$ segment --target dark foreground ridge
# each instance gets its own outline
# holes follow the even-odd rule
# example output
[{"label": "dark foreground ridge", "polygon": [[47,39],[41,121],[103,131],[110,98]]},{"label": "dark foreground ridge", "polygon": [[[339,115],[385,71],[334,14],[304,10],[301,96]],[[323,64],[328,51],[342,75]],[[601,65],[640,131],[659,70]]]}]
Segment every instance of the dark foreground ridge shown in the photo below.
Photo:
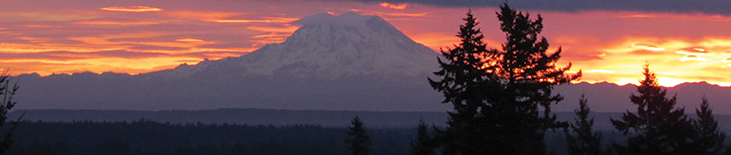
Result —
[{"label": "dark foreground ridge", "polygon": [[[116,154],[122,155],[127,154],[217,154],[221,155],[232,154],[346,154],[348,145],[343,141],[349,136],[346,134],[348,121],[339,127],[326,127],[318,125],[272,125],[212,124],[200,122],[194,123],[164,123],[148,120],[139,119],[134,121],[101,122],[83,121],[60,122],[34,121],[23,122],[14,135],[15,143],[7,154],[21,154],[25,155],[42,154],[101,154],[105,155]],[[416,136],[416,124],[412,124],[408,127],[373,127],[368,124],[376,124],[376,121],[364,121],[366,130],[371,137],[373,154],[385,155],[408,154],[410,150],[409,146]],[[55,112],[57,114],[67,114],[75,112],[81,116],[93,113],[98,114],[116,115],[120,119],[124,114],[145,113],[157,113],[148,111],[112,111],[90,110],[35,110],[27,113]],[[556,154],[566,154],[566,142],[564,133],[561,131],[547,132],[546,139],[547,147]],[[625,137],[620,132],[604,128],[602,132],[606,137],[602,140],[604,145],[614,142],[623,142]],[[619,115],[621,113],[601,113],[597,115],[598,126],[609,122],[602,117]],[[186,114],[191,117],[196,117],[189,111],[176,111],[180,114]],[[558,113],[562,118],[570,119],[570,113]],[[728,121],[731,116],[725,115],[719,115],[722,121]],[[237,109],[241,111],[268,111],[259,109]],[[400,112],[387,113],[383,117],[390,117]],[[222,110],[210,110],[209,114]],[[360,116],[365,120],[373,120],[366,117]],[[369,114],[368,111],[360,114]],[[69,118],[56,118],[60,120]]]},{"label": "dark foreground ridge", "polygon": [[117,122],[124,121],[129,122],[143,119],[157,122],[184,123],[228,124],[269,125],[282,126],[300,124],[308,124],[319,125],[327,127],[343,127],[349,125],[351,116],[360,116],[364,122],[368,122],[368,127],[415,127],[420,119],[430,124],[441,125],[447,120],[446,113],[442,112],[387,112],[365,111],[338,111],[316,110],[282,110],[260,109],[217,109],[215,110],[174,110],[152,111],[112,110],[17,110],[10,113],[9,118],[17,118],[24,112],[26,113],[22,120],[31,121],[64,122],[82,121],[101,122]]},{"label": "dark foreground ridge", "polygon": [[[8,150],[8,154],[34,155],[38,154],[71,155],[83,154],[94,155],[116,155],[139,154],[171,155],[176,154],[216,155],[241,154],[253,155],[266,154],[302,154],[341,155],[347,153],[347,145],[344,140],[348,137],[346,127],[326,127],[315,125],[294,125],[284,126],[262,125],[237,125],[225,124],[217,125],[201,123],[162,123],[146,120],[138,120],[129,122],[91,122],[87,121],[65,122],[25,122],[14,135],[15,141],[14,145]],[[381,155],[401,155],[410,153],[409,146],[416,135],[415,127],[403,128],[380,128],[370,127],[365,124],[365,129],[372,139],[371,153]],[[550,132],[547,136],[549,148],[557,154],[565,154],[565,141],[562,132]],[[605,135],[614,135],[612,139],[606,139],[607,142],[623,138],[621,133],[609,131]],[[8,128],[0,128],[1,131]]]},{"label": "dark foreground ridge", "polygon": [[[9,150],[7,154],[33,155],[37,154],[72,155],[84,154],[95,155],[117,155],[138,154],[173,155],[183,154],[210,155],[246,154],[250,155],[267,154],[345,154],[346,150],[344,140],[347,136],[345,127],[325,127],[314,125],[273,126],[269,125],[233,125],[227,124],[217,125],[198,123],[180,124],[155,122],[144,120],[129,122],[29,122],[24,122],[14,136],[15,140],[14,146]],[[372,134],[376,154],[407,154],[410,141],[414,134],[412,128],[368,128],[368,132]]]},{"label": "dark foreground ridge", "polygon": [[[350,117],[359,116],[369,127],[402,128],[415,128],[422,118],[427,124],[441,126],[446,122],[447,116],[445,112],[388,112],[366,111],[338,111],[316,110],[282,110],[260,109],[226,109],[204,110],[176,110],[154,111],[110,110],[67,110],[52,109],[48,110],[16,110],[10,113],[9,118],[13,120],[25,112],[24,121],[67,122],[80,121],[103,122],[119,122],[123,121],[130,122],[143,119],[157,122],[186,123],[223,124],[223,123],[232,124],[263,125],[286,126],[300,124],[320,125],[326,127],[344,127],[350,125]],[[594,128],[598,130],[614,130],[608,118],[619,118],[623,114],[618,112],[607,113],[603,112],[592,112],[589,117],[595,117],[596,122]],[[558,119],[562,121],[573,121],[574,117],[573,112],[556,112]],[[731,122],[731,115],[716,115],[716,119],[720,122]],[[721,130],[731,131],[731,123],[719,123]]]}]

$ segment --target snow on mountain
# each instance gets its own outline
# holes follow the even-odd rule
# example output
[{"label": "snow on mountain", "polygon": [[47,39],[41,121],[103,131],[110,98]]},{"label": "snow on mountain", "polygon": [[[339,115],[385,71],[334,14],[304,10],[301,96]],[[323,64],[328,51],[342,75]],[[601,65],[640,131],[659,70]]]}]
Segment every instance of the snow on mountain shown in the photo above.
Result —
[{"label": "snow on mountain", "polygon": [[397,76],[423,76],[438,69],[436,62],[437,53],[422,44],[416,43],[379,16],[371,15],[362,15],[352,12],[348,12],[338,16],[325,13],[305,17],[291,23],[302,26],[283,43],[267,45],[249,54],[239,57],[227,58],[217,61],[205,61],[195,66],[181,66],[173,71],[179,73],[170,76],[179,76],[186,73],[190,74],[201,71],[205,68],[219,68],[219,70],[226,70],[235,71],[243,76],[250,75],[262,75],[269,76],[276,73],[291,75],[297,77],[314,77],[324,79],[331,79],[350,76],[378,74],[386,77]]}]

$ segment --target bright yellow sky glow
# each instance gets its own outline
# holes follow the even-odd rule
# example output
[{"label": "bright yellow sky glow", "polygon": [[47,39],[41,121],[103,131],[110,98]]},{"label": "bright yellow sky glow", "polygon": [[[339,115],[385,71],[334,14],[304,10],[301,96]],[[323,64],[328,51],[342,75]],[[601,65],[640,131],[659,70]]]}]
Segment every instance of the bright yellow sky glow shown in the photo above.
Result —
[{"label": "bright yellow sky glow", "polygon": [[132,12],[153,12],[164,11],[160,8],[145,6],[131,6],[129,7],[104,7],[100,10],[113,11]]},{"label": "bright yellow sky glow", "polygon": [[[409,4],[307,1],[290,1],[283,3],[264,1],[219,1],[203,4],[192,1],[163,1],[147,1],[137,0],[113,2],[86,0],[30,4],[20,0],[11,0],[0,6],[0,68],[9,68],[12,75],[35,73],[46,76],[54,73],[95,72],[116,72],[136,74],[169,69],[183,63],[194,64],[205,59],[215,60],[227,57],[244,55],[267,44],[281,43],[300,27],[289,23],[306,16],[324,12],[339,14],[352,11],[363,14],[381,16],[414,40],[438,51],[442,48],[450,48],[460,40],[455,35],[467,8]],[[645,62],[650,63],[650,68],[658,74],[661,85],[671,86],[685,82],[705,81],[724,86],[731,86],[731,31],[725,31],[731,24],[731,17],[722,15],[608,11],[556,12],[537,10],[523,10],[533,14],[540,13],[544,18],[544,34],[554,50],[560,45],[563,50],[561,64],[573,63],[572,71],[584,70],[583,82],[610,82],[619,84],[636,83],[641,76],[642,66]],[[500,48],[505,36],[500,30],[495,14],[496,8],[472,8],[485,36],[485,41],[490,47]]]},{"label": "bright yellow sky glow", "polygon": [[397,5],[384,2],[380,3],[379,4],[383,7],[391,9],[402,10],[407,9],[405,8],[409,5],[407,3],[399,4]]}]

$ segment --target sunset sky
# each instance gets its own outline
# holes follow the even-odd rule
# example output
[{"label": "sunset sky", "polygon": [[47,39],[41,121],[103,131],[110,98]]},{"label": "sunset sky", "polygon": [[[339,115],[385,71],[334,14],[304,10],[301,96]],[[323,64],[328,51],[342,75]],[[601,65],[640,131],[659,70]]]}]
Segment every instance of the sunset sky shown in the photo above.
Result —
[{"label": "sunset sky", "polygon": [[[421,1],[397,0],[380,2],[352,0],[328,1],[306,0],[278,0],[274,1],[254,0],[216,0],[212,1],[192,0],[127,0],[123,1],[67,0],[42,1],[38,0],[2,0],[0,4],[0,68],[8,68],[11,75],[35,73],[45,76],[56,73],[69,73],[89,71],[97,73],[106,72],[137,74],[174,68],[182,63],[195,64],[205,59],[215,60],[227,57],[244,55],[266,44],[282,42],[299,27],[288,23],[306,16],[326,12],[340,14],[350,11],[364,14],[381,16],[414,40],[437,51],[444,47],[450,47],[459,40],[455,36],[464,15],[470,7],[479,20],[489,46],[498,48],[504,40],[504,34],[500,32],[495,14],[496,8],[503,0],[474,2],[465,0],[448,1],[428,0]],[[541,14],[544,18],[544,35],[554,48],[561,46],[563,50],[561,64],[573,63],[573,71],[584,70],[582,81],[593,82],[605,81],[619,84],[636,83],[641,76],[642,65],[649,61],[651,69],[657,73],[662,85],[671,86],[681,83],[703,81],[724,86],[731,85],[731,18],[731,2],[708,2],[643,0],[623,3],[593,2],[569,0],[548,4],[535,4],[525,0],[510,1],[512,7],[534,15]]]}]

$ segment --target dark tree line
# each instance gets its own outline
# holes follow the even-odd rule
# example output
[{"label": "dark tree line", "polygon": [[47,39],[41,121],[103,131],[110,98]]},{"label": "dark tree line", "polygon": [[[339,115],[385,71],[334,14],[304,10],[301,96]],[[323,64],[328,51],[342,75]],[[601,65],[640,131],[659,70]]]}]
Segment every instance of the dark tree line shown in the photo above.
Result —
[{"label": "dark tree line", "polygon": [[[324,127],[316,125],[300,125],[282,126],[260,125],[208,124],[200,123],[178,124],[153,122],[145,120],[130,122],[91,122],[87,121],[71,122],[24,122],[19,126],[13,136],[15,140],[12,147],[8,150],[8,154],[20,154],[24,155],[43,154],[63,155],[68,154],[102,154],[106,155],[111,153],[126,154],[154,154],[158,155],[175,154],[217,154],[221,155],[234,154],[245,154],[249,155],[266,154],[345,154],[349,153],[348,144],[343,140],[350,138],[346,133],[351,129],[344,127]],[[365,128],[372,143],[371,148],[371,154],[382,154],[386,155],[409,154],[411,140],[416,136],[414,128]],[[2,127],[0,131],[7,131],[10,127]]]}]

